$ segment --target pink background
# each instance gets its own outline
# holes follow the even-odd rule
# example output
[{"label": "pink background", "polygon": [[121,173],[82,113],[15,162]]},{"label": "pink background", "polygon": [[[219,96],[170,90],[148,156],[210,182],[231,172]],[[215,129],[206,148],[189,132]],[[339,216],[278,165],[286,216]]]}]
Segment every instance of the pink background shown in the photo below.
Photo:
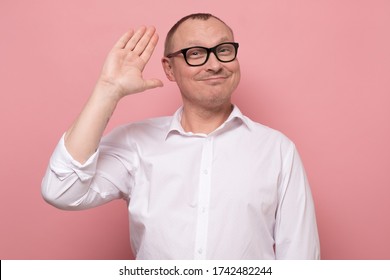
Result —
[{"label": "pink background", "polygon": [[323,259],[390,259],[390,181],[390,2],[386,0],[357,1],[316,0],[187,1],[179,0],[151,1],[110,0],[106,1],[0,0],[0,118],[1,122],[0,153],[1,188],[0,207],[0,259],[130,259],[127,213],[124,201],[116,201],[102,207],[81,212],[64,212],[45,204],[40,195],[40,184],[51,153],[60,137],[81,109],[92,89],[106,54],[119,36],[131,27],[138,27],[143,24],[157,26],[161,39],[145,73],[146,77],[158,77],[164,81],[166,87],[127,98],[119,106],[108,130],[119,124],[149,117],[172,114],[181,102],[176,86],[165,78],[160,63],[165,33],[180,17],[193,12],[206,11],[214,13],[232,26],[240,43],[239,58],[242,70],[242,80],[233,100],[252,119],[284,132],[296,143],[304,162],[315,199]]}]

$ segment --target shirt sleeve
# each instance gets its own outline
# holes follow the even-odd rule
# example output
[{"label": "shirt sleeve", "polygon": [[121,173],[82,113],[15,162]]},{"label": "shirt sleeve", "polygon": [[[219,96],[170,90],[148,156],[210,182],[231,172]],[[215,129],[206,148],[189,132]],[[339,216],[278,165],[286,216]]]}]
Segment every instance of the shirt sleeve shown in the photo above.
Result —
[{"label": "shirt sleeve", "polygon": [[[121,198],[128,199],[130,195],[130,188],[131,179],[129,171],[124,162],[113,154],[108,153],[107,144],[101,147],[83,164],[74,160],[67,150],[64,143],[64,136],[62,136],[51,157],[49,164],[42,182],[41,191],[43,198],[50,204],[58,208],[66,210],[80,210],[95,207],[106,203],[112,200]],[[111,149],[115,154],[115,148]]]},{"label": "shirt sleeve", "polygon": [[278,207],[276,216],[275,233],[275,249],[276,259],[320,259],[320,247],[316,220],[314,204],[312,196],[303,165],[295,146],[291,144],[284,159],[281,178],[279,186],[280,188]]}]

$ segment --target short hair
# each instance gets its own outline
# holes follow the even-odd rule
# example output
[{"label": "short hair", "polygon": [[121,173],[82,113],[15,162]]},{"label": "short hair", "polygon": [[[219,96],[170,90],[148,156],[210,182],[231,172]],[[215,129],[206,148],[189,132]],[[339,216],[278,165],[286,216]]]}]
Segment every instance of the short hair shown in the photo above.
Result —
[{"label": "short hair", "polygon": [[164,54],[165,56],[169,54],[172,43],[172,39],[179,26],[184,22],[190,19],[195,20],[202,20],[206,21],[210,18],[214,18],[226,25],[232,34],[233,36],[233,30],[223,21],[219,18],[209,13],[195,13],[186,16],[182,18],[172,26],[172,27],[167,34],[164,47]]}]

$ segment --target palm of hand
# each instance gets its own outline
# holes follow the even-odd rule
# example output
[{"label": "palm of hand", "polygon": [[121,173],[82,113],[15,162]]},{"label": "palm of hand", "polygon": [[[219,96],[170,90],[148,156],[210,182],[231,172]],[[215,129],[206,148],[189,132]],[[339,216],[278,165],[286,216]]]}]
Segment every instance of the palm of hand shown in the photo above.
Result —
[{"label": "palm of hand", "polygon": [[142,73],[153,52],[158,40],[158,37],[153,28],[141,28],[135,33],[131,32],[125,33],[110,52],[104,64],[100,79],[101,82],[108,84],[114,87],[120,98],[132,94],[145,91],[145,90],[157,87],[162,86],[162,82],[157,79],[144,79]]}]

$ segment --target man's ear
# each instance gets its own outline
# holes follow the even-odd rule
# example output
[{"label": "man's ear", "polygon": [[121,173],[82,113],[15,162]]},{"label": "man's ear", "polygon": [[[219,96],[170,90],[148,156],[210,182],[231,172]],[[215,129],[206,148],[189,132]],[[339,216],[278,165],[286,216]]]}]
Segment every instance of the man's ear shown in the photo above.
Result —
[{"label": "man's ear", "polygon": [[166,57],[163,57],[161,60],[164,71],[167,77],[170,81],[175,81],[175,77],[174,76],[172,67],[170,59]]}]

